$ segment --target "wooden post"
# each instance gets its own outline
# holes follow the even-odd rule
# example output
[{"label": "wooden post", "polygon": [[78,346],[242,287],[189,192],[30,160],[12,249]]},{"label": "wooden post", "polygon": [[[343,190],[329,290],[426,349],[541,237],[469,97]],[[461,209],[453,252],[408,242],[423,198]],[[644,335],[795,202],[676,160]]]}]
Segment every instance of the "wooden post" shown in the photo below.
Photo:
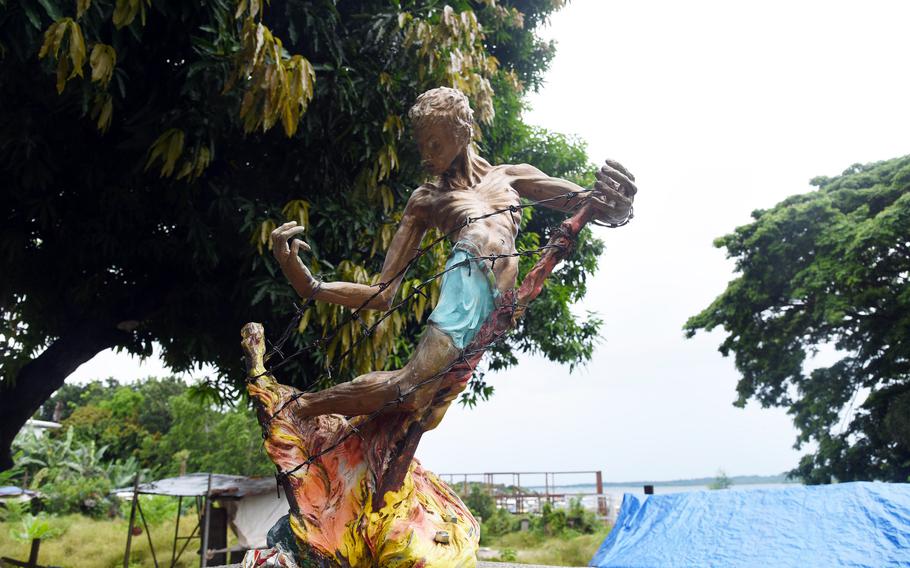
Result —
[{"label": "wooden post", "polygon": [[131,505],[131,509],[128,527],[128,533],[124,558],[123,565],[124,568],[129,568],[129,564],[131,545],[132,535],[135,519],[138,496],[138,490],[141,473],[138,472],[134,480],[133,493]]},{"label": "wooden post", "polygon": [[144,516],[144,513],[141,508],[141,503],[137,501],[136,506],[143,527],[146,534],[153,560],[154,567],[159,568],[156,554],[152,540],[149,528]]},{"label": "wooden post", "polygon": [[210,520],[211,502],[210,497],[211,493],[212,475],[213,474],[209,473],[206,493],[205,498],[203,525],[200,567],[202,568],[206,568],[207,564],[208,543]]},{"label": "wooden post", "polygon": [[29,554],[28,565],[30,568],[34,568],[38,566],[37,564],[40,545],[40,539],[33,539],[31,543],[30,556]]},{"label": "wooden post", "polygon": [[516,480],[516,485],[518,488],[518,497],[516,505],[517,509],[520,514],[524,512],[523,494],[523,490],[521,486],[520,473],[517,473],[516,476],[517,482]]},{"label": "wooden post", "polygon": [[173,568],[176,562],[176,552],[177,542],[179,534],[179,529],[182,506],[182,496],[178,496],[178,503],[177,516],[175,526],[174,538],[172,550],[172,556],[169,568]]}]

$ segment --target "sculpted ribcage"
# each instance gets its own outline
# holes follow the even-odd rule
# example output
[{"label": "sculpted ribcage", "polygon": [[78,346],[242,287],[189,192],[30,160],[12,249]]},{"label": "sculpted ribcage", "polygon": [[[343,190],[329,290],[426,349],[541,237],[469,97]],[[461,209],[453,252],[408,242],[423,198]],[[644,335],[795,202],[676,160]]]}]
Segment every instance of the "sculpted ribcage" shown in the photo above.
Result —
[{"label": "sculpted ribcage", "polygon": [[[520,201],[517,192],[500,179],[492,179],[500,176],[490,175],[473,189],[465,190],[436,190],[432,205],[437,226],[444,231],[448,232],[457,227],[468,217],[477,218],[495,211],[505,209],[511,205],[517,205]],[[494,224],[502,226],[509,226],[514,237],[514,227],[520,219],[520,214],[508,212],[488,219]]]}]

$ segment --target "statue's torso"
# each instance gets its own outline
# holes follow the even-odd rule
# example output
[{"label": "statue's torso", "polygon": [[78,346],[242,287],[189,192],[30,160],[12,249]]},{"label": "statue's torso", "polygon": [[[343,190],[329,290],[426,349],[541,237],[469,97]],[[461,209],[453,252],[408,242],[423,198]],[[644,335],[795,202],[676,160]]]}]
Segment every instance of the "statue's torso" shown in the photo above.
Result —
[{"label": "statue's torso", "polygon": [[[429,228],[436,228],[446,234],[451,242],[469,241],[482,256],[509,255],[515,253],[515,241],[520,224],[521,210],[507,211],[509,207],[521,204],[519,194],[511,185],[512,179],[507,173],[507,166],[497,166],[489,169],[473,187],[462,189],[441,188],[433,185],[426,185],[419,188],[420,213]],[[498,289],[503,292],[514,287],[517,275],[518,257],[511,256],[497,259],[492,266]],[[462,226],[467,218],[473,219],[466,225]],[[490,214],[504,209],[502,213]]]}]

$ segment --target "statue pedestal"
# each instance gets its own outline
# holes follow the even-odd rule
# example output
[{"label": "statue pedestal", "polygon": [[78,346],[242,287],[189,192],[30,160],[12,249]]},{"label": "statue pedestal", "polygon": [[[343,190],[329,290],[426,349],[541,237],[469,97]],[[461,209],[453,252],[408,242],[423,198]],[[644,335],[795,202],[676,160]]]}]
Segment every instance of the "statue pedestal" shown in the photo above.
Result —
[{"label": "statue pedestal", "polygon": [[[265,449],[280,471],[279,481],[283,484],[291,506],[290,524],[300,550],[303,565],[358,567],[437,567],[474,566],[479,542],[479,524],[455,492],[411,456],[424,429],[412,413],[390,413],[368,421],[362,417],[347,419],[338,415],[325,415],[301,419],[293,413],[293,397],[298,391],[276,381],[263,367],[264,336],[261,324],[247,324],[242,332],[249,370],[248,392],[257,405],[260,420],[265,432]],[[405,457],[406,470],[400,466]]]}]

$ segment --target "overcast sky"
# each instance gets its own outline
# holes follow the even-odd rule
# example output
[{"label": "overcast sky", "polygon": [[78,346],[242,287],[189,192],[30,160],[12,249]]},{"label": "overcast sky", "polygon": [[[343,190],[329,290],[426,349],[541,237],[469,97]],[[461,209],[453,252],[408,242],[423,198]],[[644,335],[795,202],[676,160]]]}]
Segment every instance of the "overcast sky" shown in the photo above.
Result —
[{"label": "overcast sky", "polygon": [[[602,470],[607,481],[712,476],[721,467],[730,475],[779,473],[795,466],[800,454],[792,448],[796,430],[781,409],[733,408],[737,371],[715,349],[723,336],[716,332],[685,340],[681,328],[686,319],[708,305],[732,277],[732,265],[711,241],[748,221],[751,210],[769,207],[791,194],[809,191],[808,180],[817,175],[836,175],[853,163],[886,159],[910,153],[910,75],[908,71],[910,2],[889,2],[666,2],[575,0],[555,16],[543,35],[559,42],[544,88],[533,97],[528,122],[585,139],[593,161],[609,157],[623,162],[637,177],[636,219],[618,230],[597,229],[608,246],[580,310],[594,310],[606,321],[592,363],[570,375],[568,369],[536,358],[523,358],[516,368],[488,377],[497,390],[492,400],[471,410],[454,405],[438,429],[425,435],[417,456],[436,472]],[[143,363],[106,352],[77,370],[70,381],[113,375],[126,380],[165,372],[156,360]]]}]

